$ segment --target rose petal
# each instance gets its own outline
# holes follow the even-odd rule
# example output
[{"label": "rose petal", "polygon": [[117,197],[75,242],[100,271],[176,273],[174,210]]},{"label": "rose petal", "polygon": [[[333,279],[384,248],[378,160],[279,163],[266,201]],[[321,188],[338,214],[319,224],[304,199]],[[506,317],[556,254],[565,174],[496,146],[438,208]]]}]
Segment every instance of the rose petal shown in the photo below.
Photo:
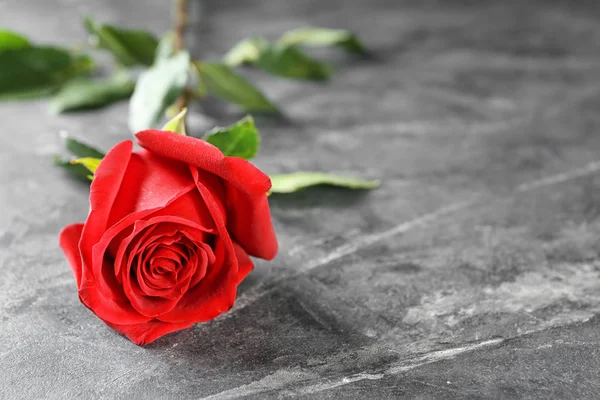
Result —
[{"label": "rose petal", "polygon": [[132,153],[125,177],[123,179],[108,220],[108,226],[112,226],[123,218],[141,211],[162,209],[184,194],[189,192],[194,183],[186,165],[151,153],[145,150],[140,150]]},{"label": "rose petal", "polygon": [[[121,281],[121,269],[132,263],[135,256],[141,251],[139,248],[142,244],[148,243],[147,239],[156,229],[160,225],[153,225],[142,228],[136,227],[134,222],[134,227],[132,232],[137,232],[129,235],[129,236],[115,244],[116,249],[115,266],[115,274],[120,283]],[[176,228],[170,226],[172,233],[176,233]],[[157,233],[154,237],[158,237],[163,233]],[[126,251],[128,251],[127,259],[125,259]],[[112,241],[109,247],[113,246]],[[129,240],[129,244],[125,242]],[[137,224],[141,223],[139,220]]]},{"label": "rose petal", "polygon": [[82,266],[81,257],[78,246],[84,224],[79,223],[66,226],[61,232],[59,238],[59,244],[63,251],[75,276],[78,288],[81,282]]},{"label": "rose petal", "polygon": [[133,308],[142,315],[153,318],[163,314],[167,313],[173,309],[177,303],[178,299],[169,299],[164,297],[141,295],[132,289],[132,283],[130,279],[123,279],[123,288],[130,301]]},{"label": "rose petal", "polygon": [[194,222],[206,228],[207,232],[215,230],[215,224],[211,215],[199,193],[195,190],[191,190],[184,196],[182,196],[175,201],[160,209],[151,214],[148,218],[162,216],[174,216]]},{"label": "rose petal", "polygon": [[[142,243],[146,243],[146,238],[152,234],[159,225],[152,225],[140,230],[139,234],[133,235],[129,234],[125,239],[120,240],[116,243],[110,242],[109,248],[115,247],[117,250],[109,250],[115,254],[115,274],[119,282],[121,282],[121,269],[127,267],[127,265],[132,263],[134,258],[138,255],[139,249]],[[123,240],[131,240],[131,243],[124,245]],[[131,231],[135,231],[135,222],[134,227]],[[125,254],[126,250],[130,254]],[[175,233],[175,229],[173,228],[173,233]],[[124,257],[127,255],[127,258]]]},{"label": "rose petal", "polygon": [[[103,297],[95,287],[84,287],[79,290],[79,296],[82,302],[98,316],[105,321],[117,323],[143,323],[152,319],[143,315],[136,311],[128,301],[121,302],[109,297]],[[104,268],[111,268],[110,262],[105,260]]]},{"label": "rose petal", "polygon": [[[157,296],[172,300],[181,298],[190,285],[194,285],[205,276],[208,262],[214,262],[214,256],[210,247],[203,243],[199,243],[195,244],[190,242],[189,246],[196,246],[196,252],[190,256],[186,256],[184,263],[180,268],[176,274],[176,282],[172,287],[168,287],[163,283],[161,288],[160,276],[156,276],[151,272],[139,273],[146,267],[153,255],[149,254],[143,257],[138,257],[137,276],[137,283],[139,286],[139,291],[136,287],[134,282],[132,282],[132,288],[135,293],[139,295]],[[146,252],[155,252],[150,247]]]},{"label": "rose petal", "polygon": [[188,328],[195,324],[192,322],[168,323],[156,320],[152,320],[146,323],[124,325],[126,324],[117,324],[106,321],[103,321],[111,328],[123,334],[132,341],[138,345],[144,345],[150,343],[163,336],[170,333]]},{"label": "rose petal", "polygon": [[[165,236],[169,236],[181,231],[183,226],[185,233],[192,235],[197,242],[203,242],[206,238],[206,234],[214,232],[192,221],[173,216],[159,216],[146,220],[139,220],[134,223],[134,227],[130,235],[121,241],[115,259],[115,263],[121,268],[125,254],[134,254],[140,251],[140,247],[143,248],[157,240],[165,240]],[[138,236],[144,240],[137,240],[131,249],[130,246]],[[153,230],[147,233],[146,228]],[[145,232],[140,236],[143,231]]]},{"label": "rose petal", "polygon": [[232,235],[249,254],[266,259],[273,259],[277,252],[277,243],[271,220],[266,193],[271,187],[270,179],[258,169],[247,161],[236,157],[225,157],[219,149],[203,140],[161,131],[147,130],[136,133],[136,137],[140,145],[152,152],[171,159],[178,160],[219,176],[228,183],[227,194],[227,214],[230,219],[228,226]]},{"label": "rose petal", "polygon": [[[226,203],[229,217],[228,228],[232,236],[248,253],[261,258],[269,260],[273,259],[276,255],[278,250],[278,246],[271,219],[270,211],[267,198],[265,193],[260,194],[250,193],[239,190],[234,185],[229,185],[226,197]],[[235,165],[239,163],[232,158],[230,164]],[[244,169],[240,167],[240,174]]]},{"label": "rose petal", "polygon": [[[173,300],[178,296],[169,296],[172,291],[172,287],[168,288],[161,288],[154,280],[149,271],[145,273],[143,272],[147,267],[147,259],[151,255],[146,255],[145,257],[139,256],[137,262],[136,274],[137,278],[137,282],[131,282],[132,290],[137,294],[143,296],[151,296],[162,297]],[[153,251],[150,248],[149,251]]]},{"label": "rose petal", "polygon": [[[107,296],[99,292],[97,285],[102,278],[95,276],[92,258],[93,247],[98,241],[106,229],[109,214],[126,171],[131,155],[132,141],[125,141],[118,144],[109,151],[95,172],[93,181],[90,190],[90,212],[82,230],[79,248],[82,260],[82,266],[81,281],[79,285],[79,296],[81,301],[97,315],[102,319],[122,323],[136,323],[145,322],[149,319],[140,315],[129,305],[116,300],[114,296]],[[104,259],[98,269],[107,267]],[[113,288],[104,288],[111,292]]]},{"label": "rose petal", "polygon": [[[206,276],[206,273],[209,266],[212,267],[215,261],[215,257],[213,252],[211,248],[207,245],[203,244],[202,247],[197,250],[196,261],[197,262],[196,269],[193,273],[193,275],[191,278],[189,287],[193,288],[195,286]],[[186,278],[185,274],[182,278]],[[187,276],[187,270],[186,273]]]},{"label": "rose petal", "polygon": [[[121,270],[125,271],[125,278],[129,279],[128,272],[135,261],[134,258],[138,257],[137,266],[137,271],[138,277],[137,282],[131,284],[132,289],[136,294],[141,295],[161,296],[170,299],[180,297],[180,294],[171,294],[172,289],[160,289],[146,281],[141,272],[148,258],[152,255],[152,251],[158,246],[162,244],[169,244],[169,248],[174,251],[182,257],[187,259],[190,256],[180,248],[181,243],[172,243],[175,241],[185,242],[190,240],[180,232],[181,226],[176,224],[164,223],[158,223],[147,226],[148,221],[138,221],[135,225],[136,227],[131,235],[122,242],[117,257],[115,269],[122,283],[124,273]],[[126,251],[130,252],[127,258],[124,257]]]},{"label": "rose petal", "polygon": [[244,249],[238,244],[234,242],[233,244],[234,246],[235,252],[238,262],[238,274],[237,279],[238,277],[237,284],[241,283],[245,278],[252,270],[254,268],[254,264]]},{"label": "rose petal", "polygon": [[79,246],[82,257],[83,266],[82,277],[82,286],[92,287],[96,285],[96,280],[92,271],[92,249],[106,231],[108,218],[131,156],[131,151],[133,145],[131,141],[125,141],[118,144],[109,151],[100,164],[95,173],[90,190],[90,212],[87,220],[84,226]]},{"label": "rose petal", "polygon": [[[169,249],[165,243],[161,243],[161,245],[155,252],[152,256],[153,259],[163,258],[169,260],[170,260],[175,263],[177,263],[181,262],[181,260],[179,254],[173,250]],[[152,258],[150,262],[153,262]]]},{"label": "rose petal", "polygon": [[178,269],[180,269],[180,261],[176,261],[170,258],[160,257],[153,256],[151,260],[151,273],[155,276],[160,276],[173,273],[177,273]]}]

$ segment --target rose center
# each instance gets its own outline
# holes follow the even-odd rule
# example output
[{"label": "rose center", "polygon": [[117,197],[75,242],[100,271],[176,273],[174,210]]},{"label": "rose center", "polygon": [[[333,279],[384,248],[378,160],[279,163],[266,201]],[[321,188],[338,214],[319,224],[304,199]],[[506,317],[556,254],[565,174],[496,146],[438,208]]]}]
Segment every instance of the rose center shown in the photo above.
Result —
[{"label": "rose center", "polygon": [[[186,291],[200,282],[214,261],[213,249],[211,245],[214,239],[211,235],[202,234],[202,241],[196,241],[194,237],[178,230],[172,230],[165,234],[157,234],[162,230],[154,229],[155,235],[147,235],[141,234],[130,259],[129,274],[129,279],[135,292],[142,296],[147,296],[155,298],[174,299],[179,297]],[[206,243],[207,238],[210,243]]]}]

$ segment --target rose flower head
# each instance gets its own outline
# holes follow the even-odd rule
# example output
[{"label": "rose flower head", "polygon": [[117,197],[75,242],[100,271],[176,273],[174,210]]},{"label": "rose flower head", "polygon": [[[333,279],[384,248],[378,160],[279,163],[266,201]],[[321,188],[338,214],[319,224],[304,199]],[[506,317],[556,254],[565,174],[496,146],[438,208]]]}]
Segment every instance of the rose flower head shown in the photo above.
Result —
[{"label": "rose flower head", "polygon": [[254,267],[249,255],[270,260],[277,254],[277,243],[273,228],[266,194],[272,185],[269,177],[243,158],[226,156],[216,147],[202,140],[166,131],[148,130],[135,134],[142,150],[133,151],[132,141],[121,142],[110,150],[95,171],[90,191],[90,212],[85,222],[67,226],[60,234],[60,244],[75,275],[80,301],[108,325],[139,345],[149,343],[166,334],[187,328],[196,323],[213,319],[233,306],[238,285]]}]

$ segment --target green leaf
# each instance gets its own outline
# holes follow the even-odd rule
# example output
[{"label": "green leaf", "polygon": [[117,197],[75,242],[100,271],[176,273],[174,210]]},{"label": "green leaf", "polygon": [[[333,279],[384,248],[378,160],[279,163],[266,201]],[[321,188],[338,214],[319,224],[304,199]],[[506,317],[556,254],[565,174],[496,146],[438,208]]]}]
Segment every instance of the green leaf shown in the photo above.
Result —
[{"label": "green leaf", "polygon": [[215,63],[197,62],[196,65],[199,76],[200,83],[199,91],[205,87],[208,92],[224,100],[237,104],[247,111],[275,112],[277,109],[263,94],[242,76],[234,72],[231,68],[224,64],[220,63]]},{"label": "green leaf", "polygon": [[380,183],[377,179],[370,181],[349,177],[317,172],[297,172],[288,174],[278,174],[270,175],[272,186],[270,192],[275,193],[291,193],[311,186],[320,185],[325,185],[336,186],[351,189],[372,189],[378,187]]},{"label": "green leaf", "polygon": [[102,160],[102,159],[99,158],[85,157],[84,158],[80,158],[72,160],[71,159],[71,164],[76,165],[80,165],[84,166],[87,170],[93,174],[94,174],[100,164]]},{"label": "green leaf", "polygon": [[16,33],[6,30],[0,30],[0,51],[12,49],[19,49],[24,48],[31,47],[29,40],[25,37]]},{"label": "green leaf", "polygon": [[93,158],[102,158],[106,155],[104,153],[85,143],[76,139],[65,134],[61,133],[61,138],[66,149],[72,153],[76,156],[80,158],[90,157]]},{"label": "green leaf", "polygon": [[53,112],[58,113],[75,110],[100,108],[118,101],[129,98],[133,93],[135,86],[135,82],[123,75],[116,76],[102,80],[94,80],[87,78],[81,78],[70,81],[64,86],[60,90],[51,100],[50,107]]},{"label": "green leaf", "polygon": [[50,94],[66,82],[75,77],[91,72],[95,67],[93,62],[89,57],[82,55],[74,55],[64,49],[52,47],[25,47],[5,50],[0,52],[0,100],[17,100],[38,97]]},{"label": "green leaf", "polygon": [[161,129],[163,131],[170,131],[181,135],[186,136],[185,117],[187,113],[187,108],[183,108],[180,112],[164,125]]},{"label": "green leaf", "polygon": [[86,182],[90,182],[90,174],[87,168],[80,164],[72,164],[70,161],[62,159],[60,156],[55,156],[53,160],[54,165],[65,169],[68,173],[72,175],[78,179]]},{"label": "green leaf", "polygon": [[[76,139],[61,133],[61,137],[65,148],[79,158],[79,160],[101,160],[105,155],[100,151]],[[75,162],[63,159],[59,156],[54,156],[54,165],[61,167],[80,180],[88,181],[93,177],[90,177],[90,169],[82,162]]]},{"label": "green leaf", "polygon": [[246,64],[251,64],[255,63],[259,60],[261,52],[269,45],[265,39],[260,37],[251,37],[236,44],[232,49],[227,52],[223,58],[224,63],[230,66],[236,66]]},{"label": "green leaf", "polygon": [[258,152],[260,145],[260,138],[252,117],[248,115],[234,124],[225,128],[216,128],[207,133],[204,139],[221,150],[225,156],[234,156],[249,160],[255,157]]},{"label": "green leaf", "polygon": [[322,28],[306,27],[288,31],[279,39],[278,43],[284,46],[292,46],[301,45],[319,47],[338,46],[350,53],[362,54],[366,54],[366,50],[355,34],[345,30]]},{"label": "green leaf", "polygon": [[153,127],[158,123],[166,109],[180,96],[184,89],[188,79],[188,71],[190,63],[190,58],[189,53],[182,51],[168,59],[163,60],[154,65],[140,75],[133,94],[130,101],[129,120],[129,126],[132,131],[136,132]]},{"label": "green leaf", "polygon": [[122,65],[128,67],[139,65],[151,66],[153,62],[158,44],[157,39],[149,32],[142,30],[129,30],[106,24],[99,24],[88,17],[84,19],[84,25],[94,42],[95,47],[107,50],[111,52],[116,61]]},{"label": "green leaf", "polygon": [[296,47],[291,47],[276,45],[263,49],[257,65],[262,69],[274,75],[289,78],[297,79],[321,81],[329,79],[332,72],[332,67],[308,56]]}]

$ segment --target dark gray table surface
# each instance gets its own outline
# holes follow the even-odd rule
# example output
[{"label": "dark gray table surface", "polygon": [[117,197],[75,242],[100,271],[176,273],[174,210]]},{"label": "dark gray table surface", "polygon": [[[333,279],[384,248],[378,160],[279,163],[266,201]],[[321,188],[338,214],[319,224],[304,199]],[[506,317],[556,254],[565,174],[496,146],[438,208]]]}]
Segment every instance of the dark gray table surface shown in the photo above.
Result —
[{"label": "dark gray table surface", "polygon": [[[235,309],[218,319],[166,337],[142,349],[112,331],[78,302],[73,276],[56,242],[62,226],[86,218],[88,190],[51,165],[52,154],[60,150],[59,131],[66,131],[106,149],[129,136],[126,126],[127,103],[100,111],[63,116],[49,116],[46,101],[0,104],[0,399],[125,398],[129,399],[342,398],[600,398],[600,5],[597,1],[269,0],[213,0],[195,3],[189,40],[197,57],[214,59],[243,37],[258,33],[272,37],[289,28],[307,25],[347,28],[356,31],[376,54],[372,60],[358,60],[327,52],[320,52],[337,65],[337,74],[328,85],[295,82],[249,73],[289,117],[287,122],[258,118],[264,145],[256,163],[266,171],[323,170],[383,179],[381,189],[362,193],[323,188],[270,199],[281,250],[274,262],[261,262],[241,287]],[[22,31],[39,41],[70,43],[84,37],[80,16],[88,13],[102,20],[164,32],[169,26],[169,1],[5,0],[0,1],[0,25]],[[240,114],[215,102],[193,110],[190,123],[195,131],[233,122]]]}]

